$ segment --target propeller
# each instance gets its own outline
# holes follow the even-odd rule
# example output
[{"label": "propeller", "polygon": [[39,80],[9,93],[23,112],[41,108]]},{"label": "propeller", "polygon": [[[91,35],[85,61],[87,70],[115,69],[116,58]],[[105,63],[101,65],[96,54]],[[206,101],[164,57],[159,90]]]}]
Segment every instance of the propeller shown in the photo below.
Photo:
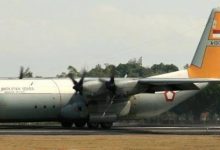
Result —
[{"label": "propeller", "polygon": [[106,88],[114,95],[116,94],[116,92],[117,86],[116,88],[114,77],[115,79],[114,74],[112,74],[109,81],[106,81],[105,84]]},{"label": "propeller", "polygon": [[23,79],[24,77],[24,67],[22,65],[20,68],[19,79]]},{"label": "propeller", "polygon": [[110,66],[110,69],[109,67],[111,75],[109,80],[108,80],[101,78],[99,80],[100,82],[101,80],[102,84],[103,82],[106,88],[112,95],[110,96],[114,97],[116,95],[117,87],[115,83],[115,78],[116,70],[115,66],[111,65],[113,66]]},{"label": "propeller", "polygon": [[106,113],[111,107],[114,102],[114,101],[116,94],[117,87],[115,83],[115,81],[114,77],[115,79],[114,74],[113,72],[112,74],[109,81],[105,81],[105,85],[108,90],[112,93],[112,96],[110,98],[110,102],[107,106],[102,115],[103,118],[106,114]]},{"label": "propeller", "polygon": [[68,75],[70,79],[71,79],[74,84],[73,88],[76,92],[76,94],[79,93],[81,95],[83,95],[83,85],[85,74],[85,72],[83,72],[83,73],[80,80],[78,81],[76,81],[73,75],[74,74],[69,73],[71,74]]}]

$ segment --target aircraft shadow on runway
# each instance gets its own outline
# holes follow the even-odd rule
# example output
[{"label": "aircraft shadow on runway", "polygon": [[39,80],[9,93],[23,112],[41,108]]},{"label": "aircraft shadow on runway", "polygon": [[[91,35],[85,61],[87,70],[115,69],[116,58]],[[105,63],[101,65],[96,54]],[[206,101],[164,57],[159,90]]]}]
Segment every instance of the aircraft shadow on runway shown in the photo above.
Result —
[{"label": "aircraft shadow on runway", "polygon": [[160,134],[181,135],[220,135],[220,127],[206,127],[208,126],[200,127],[114,127],[111,129],[106,130],[102,129],[95,129],[81,128],[81,129],[74,127],[68,129],[57,126],[27,125],[0,125],[0,135],[120,135],[137,134],[141,135],[156,134]]}]

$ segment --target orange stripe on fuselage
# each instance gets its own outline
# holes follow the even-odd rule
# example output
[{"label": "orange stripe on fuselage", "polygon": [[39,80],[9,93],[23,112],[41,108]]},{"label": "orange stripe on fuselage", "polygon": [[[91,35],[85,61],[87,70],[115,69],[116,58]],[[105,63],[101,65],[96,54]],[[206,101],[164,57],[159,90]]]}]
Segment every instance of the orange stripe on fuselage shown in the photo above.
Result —
[{"label": "orange stripe on fuselage", "polygon": [[219,78],[220,76],[220,47],[207,47],[205,53],[202,65],[203,66],[199,67],[192,65],[188,68],[188,73],[190,78]]}]

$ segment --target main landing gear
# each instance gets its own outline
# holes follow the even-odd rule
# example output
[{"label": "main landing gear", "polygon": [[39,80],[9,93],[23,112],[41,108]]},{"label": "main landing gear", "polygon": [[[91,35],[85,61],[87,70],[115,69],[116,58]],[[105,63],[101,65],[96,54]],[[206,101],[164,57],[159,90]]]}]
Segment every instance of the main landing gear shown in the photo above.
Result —
[{"label": "main landing gear", "polygon": [[[102,129],[109,129],[113,126],[113,122],[105,122],[101,123],[93,122],[80,121],[76,121],[74,122],[75,126],[75,127],[80,128],[84,128],[87,123],[87,127],[90,129],[99,129],[100,126]],[[61,124],[63,128],[72,128],[73,122],[71,121],[62,121]]]},{"label": "main landing gear", "polygon": [[89,129],[98,129],[100,125],[102,129],[109,129],[113,126],[113,122],[107,122],[99,123],[91,122],[93,123],[88,122],[87,125]]},{"label": "main landing gear", "polygon": [[73,124],[73,122],[71,121],[62,121],[61,124],[62,127],[65,128],[71,128]]},{"label": "main landing gear", "polygon": [[86,127],[85,126],[87,122],[83,120],[81,121],[76,121],[75,123],[75,127],[80,128]]},{"label": "main landing gear", "polygon": [[91,122],[87,122],[87,127],[90,129],[98,129],[99,127],[99,123]]},{"label": "main landing gear", "polygon": [[113,123],[111,122],[104,122],[106,123],[102,123],[100,124],[103,129],[110,129],[112,127]]}]

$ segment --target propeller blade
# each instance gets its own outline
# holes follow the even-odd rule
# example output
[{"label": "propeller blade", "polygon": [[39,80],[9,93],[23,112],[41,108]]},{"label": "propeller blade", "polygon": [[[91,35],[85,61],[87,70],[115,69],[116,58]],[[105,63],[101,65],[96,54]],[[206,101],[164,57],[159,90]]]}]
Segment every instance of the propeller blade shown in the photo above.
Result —
[{"label": "propeller blade", "polygon": [[109,82],[113,84],[114,84],[114,78],[115,78],[113,74],[110,78],[110,81]]},{"label": "propeller blade", "polygon": [[99,82],[100,81],[104,83],[107,90],[109,90],[114,96],[116,94],[117,86],[115,84],[115,76],[114,72],[116,71],[112,71],[112,73],[110,77],[110,80],[106,80],[105,78],[99,78]]},{"label": "propeller blade", "polygon": [[85,71],[83,71],[81,78],[79,82],[80,85],[83,85],[83,83],[85,75]]},{"label": "propeller blade", "polygon": [[24,67],[22,65],[20,68],[19,79],[23,79],[24,75]]},{"label": "propeller blade", "polygon": [[71,73],[69,74],[68,75],[68,76],[72,81],[74,84],[74,85],[78,83],[75,79],[72,73]]},{"label": "propeller blade", "polygon": [[112,92],[113,95],[117,94],[116,93],[116,88],[117,88],[115,84],[114,75],[111,76],[109,81],[105,81],[107,82],[105,84],[107,89]]},{"label": "propeller blade", "polygon": [[76,81],[73,75],[74,74],[69,74],[68,76],[72,81],[74,84],[73,88],[76,92],[76,94],[79,93],[81,95],[83,95],[83,86],[84,76],[86,75],[83,74],[79,82]]}]

